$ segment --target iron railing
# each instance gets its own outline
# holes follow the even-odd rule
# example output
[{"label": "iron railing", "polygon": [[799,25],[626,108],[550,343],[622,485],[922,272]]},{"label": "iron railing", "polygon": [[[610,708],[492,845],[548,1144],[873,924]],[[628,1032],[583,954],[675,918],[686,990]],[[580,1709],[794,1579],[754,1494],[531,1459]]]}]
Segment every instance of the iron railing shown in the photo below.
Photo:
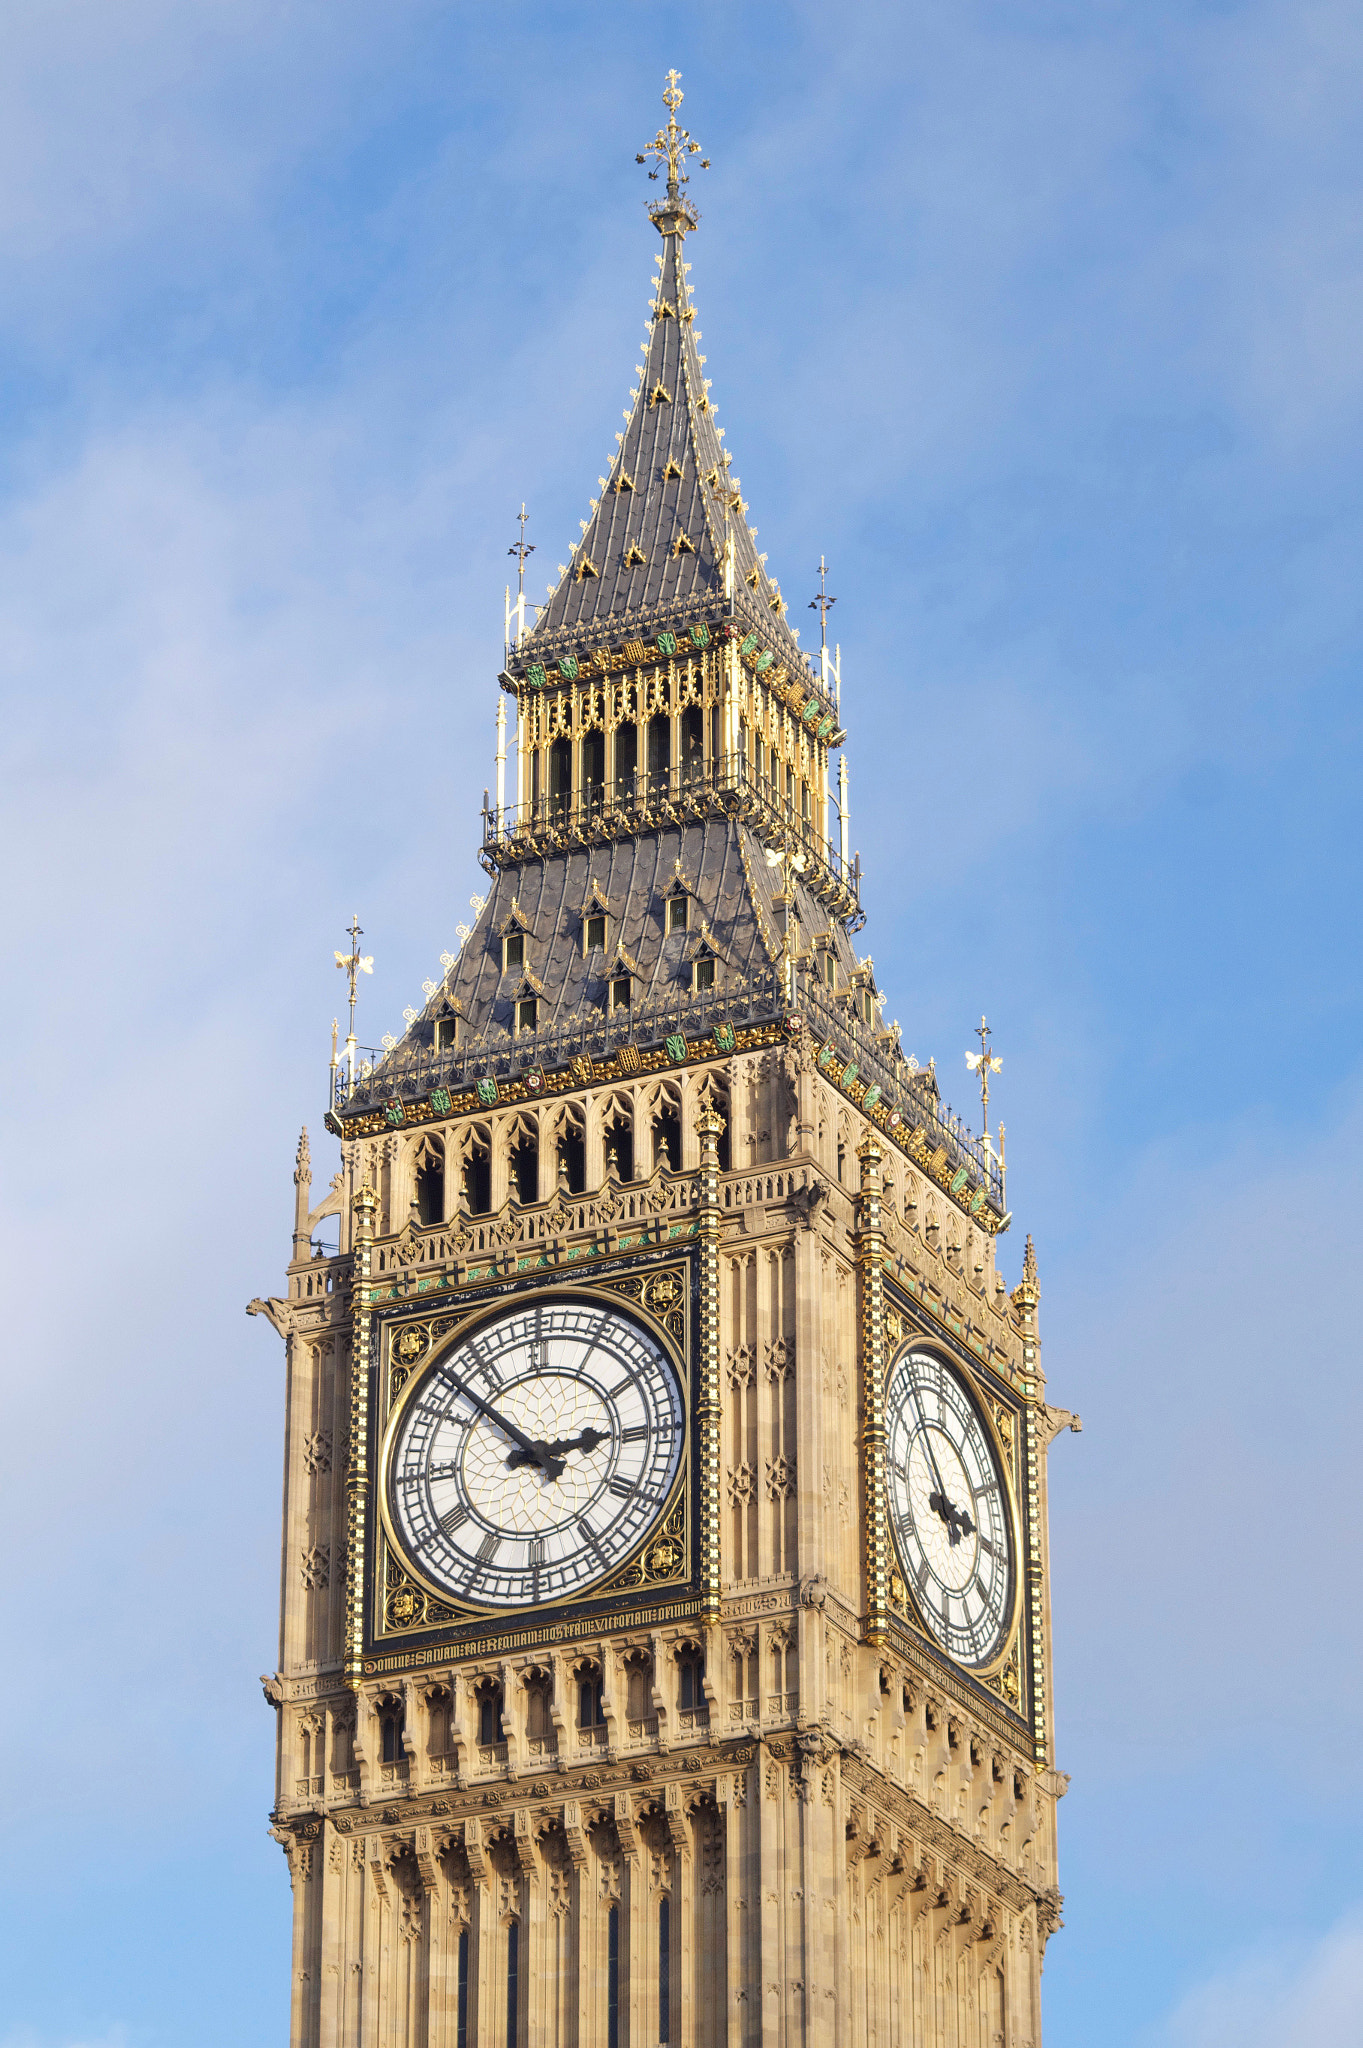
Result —
[{"label": "iron railing", "polygon": [[787,1001],[782,969],[774,967],[756,973],[742,986],[612,1010],[600,1009],[538,1032],[490,1034],[453,1048],[402,1044],[390,1050],[360,1048],[353,1077],[344,1063],[331,1071],[331,1110],[351,1114],[398,1100],[418,1100],[439,1087],[461,1094],[483,1079],[510,1081],[536,1065],[551,1073],[584,1056],[600,1062],[627,1044],[643,1050],[679,1033],[693,1047],[721,1027],[778,1021],[789,1015],[804,1015],[816,1040],[832,1048],[841,1071],[854,1059],[862,1087],[877,1086],[882,1101],[911,1127],[921,1127],[931,1150],[941,1149],[953,1175],[961,1169],[1000,1215],[1005,1211],[1005,1179],[999,1155],[948,1108],[933,1104],[933,1084],[916,1085],[906,1062],[846,1006],[833,999],[810,967],[796,973],[793,1001]]},{"label": "iron railing", "polygon": [[332,1071],[332,1109],[344,1113],[397,1098],[418,1099],[438,1086],[462,1093],[481,1079],[515,1079],[527,1066],[558,1070],[580,1056],[602,1061],[623,1046],[648,1047],[678,1032],[692,1042],[712,1034],[718,1025],[745,1025],[777,1019],[785,1012],[780,972],[771,968],[754,973],[741,987],[688,994],[662,1001],[580,1013],[570,1021],[534,1032],[492,1033],[452,1048],[402,1044],[391,1050],[359,1048],[353,1080],[344,1062]]},{"label": "iron railing", "polygon": [[814,819],[803,817],[803,783],[789,790],[781,781],[758,773],[743,752],[660,771],[639,770],[612,782],[591,781],[568,792],[543,794],[531,803],[484,811],[483,855],[494,866],[523,859],[527,851],[598,842],[716,812],[745,817],[762,843],[794,854],[801,877],[817,896],[830,901],[841,919],[860,922],[860,856],[844,861],[840,849],[824,836]]}]

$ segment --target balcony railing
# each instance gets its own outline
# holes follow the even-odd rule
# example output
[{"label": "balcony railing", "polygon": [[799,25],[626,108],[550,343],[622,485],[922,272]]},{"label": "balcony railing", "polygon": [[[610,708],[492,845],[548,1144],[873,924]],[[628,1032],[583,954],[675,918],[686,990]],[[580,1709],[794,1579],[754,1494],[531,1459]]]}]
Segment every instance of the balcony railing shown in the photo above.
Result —
[{"label": "balcony railing", "polygon": [[483,856],[492,867],[521,860],[528,851],[555,850],[574,844],[591,844],[715,813],[744,816],[765,845],[794,854],[804,883],[842,919],[860,919],[860,857],[847,861],[803,811],[805,783],[790,794],[779,781],[757,773],[745,755],[737,753],[655,773],[640,770],[614,782],[590,782],[570,792],[550,793],[529,804],[487,810],[484,815]]},{"label": "balcony railing", "polygon": [[332,1110],[349,1113],[398,1098],[419,1099],[438,1087],[462,1093],[481,1079],[513,1080],[528,1066],[557,1070],[580,1056],[603,1061],[623,1045],[652,1046],[679,1032],[692,1042],[713,1034],[717,1026],[738,1026],[775,1019],[785,1013],[780,972],[769,967],[754,974],[740,987],[670,997],[664,1001],[580,1013],[568,1022],[532,1033],[501,1033],[440,1050],[428,1045],[400,1045],[390,1051],[359,1047],[353,1080],[343,1063],[332,1074]]}]

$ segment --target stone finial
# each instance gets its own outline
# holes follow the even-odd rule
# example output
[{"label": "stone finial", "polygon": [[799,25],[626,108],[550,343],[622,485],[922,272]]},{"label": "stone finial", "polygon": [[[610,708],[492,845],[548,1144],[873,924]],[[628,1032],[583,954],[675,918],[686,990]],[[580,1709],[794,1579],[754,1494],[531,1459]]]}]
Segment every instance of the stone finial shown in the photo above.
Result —
[{"label": "stone finial", "polygon": [[307,1186],[311,1184],[310,1143],[307,1129],[305,1125],[301,1131],[296,1156],[294,1179],[296,1186]]},{"label": "stone finial", "polygon": [[1023,1270],[1023,1279],[1033,1285],[1037,1286],[1037,1263],[1032,1235],[1028,1234],[1026,1239]]},{"label": "stone finial", "polygon": [[356,1218],[360,1234],[366,1236],[371,1235],[378,1206],[378,1196],[367,1177],[354,1194],[351,1205]]}]

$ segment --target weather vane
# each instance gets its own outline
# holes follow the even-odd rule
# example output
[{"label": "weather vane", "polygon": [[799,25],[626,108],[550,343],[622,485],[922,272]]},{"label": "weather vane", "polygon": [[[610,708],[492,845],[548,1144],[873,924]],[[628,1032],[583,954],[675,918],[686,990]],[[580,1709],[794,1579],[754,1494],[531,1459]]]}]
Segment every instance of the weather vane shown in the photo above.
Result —
[{"label": "weather vane", "polygon": [[821,648],[824,664],[826,668],[826,628],[828,611],[837,600],[826,592],[827,566],[822,553],[818,569],[820,588],[818,595],[809,601],[809,607],[820,610]]},{"label": "weather vane", "polygon": [[355,914],[348,932],[353,943],[349,955],[336,950],[334,955],[337,967],[348,973],[349,995],[349,1023],[348,1048],[353,1048],[355,1040],[355,1012],[357,996],[357,978],[360,973],[373,974],[373,956],[362,957],[359,950],[359,940],[363,933]]},{"label": "weather vane", "polygon": [[[685,167],[685,157],[699,154],[701,145],[692,139],[688,131],[678,126],[676,113],[684,97],[679,84],[680,74],[674,69],[669,70],[662,98],[669,114],[668,127],[659,129],[655,137],[635,159],[643,165],[651,155],[656,159],[655,167],[648,172],[650,179],[657,179],[665,163],[668,175],[668,198],[675,202],[680,198],[680,188],[690,180]],[[709,159],[702,158],[700,167],[709,169]]]},{"label": "weather vane", "polygon": [[975,1034],[981,1039],[981,1051],[977,1053],[966,1052],[965,1059],[969,1070],[978,1074],[980,1079],[982,1103],[983,1136],[988,1137],[989,1076],[1001,1071],[1002,1059],[989,1050],[989,1039],[993,1036],[983,1014],[980,1026],[975,1028]]}]

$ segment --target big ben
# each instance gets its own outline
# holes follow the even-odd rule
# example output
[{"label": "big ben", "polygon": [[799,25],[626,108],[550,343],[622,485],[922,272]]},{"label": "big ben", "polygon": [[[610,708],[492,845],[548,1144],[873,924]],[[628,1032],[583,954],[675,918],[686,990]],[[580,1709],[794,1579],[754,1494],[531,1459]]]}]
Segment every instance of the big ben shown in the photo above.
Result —
[{"label": "big ben", "polygon": [[[906,1054],[864,954],[861,866],[850,850],[840,665],[800,649],[717,422],[685,253],[699,220],[687,186],[698,157],[673,73],[648,164],[658,245],[624,426],[568,560],[535,618],[513,611],[499,693],[497,786],[476,826],[488,885],[473,924],[397,1040],[366,1049],[353,1027],[332,1063],[325,1113],[342,1168],[314,1203],[307,1132],[299,1145],[286,1294],[261,1302],[287,1348],[280,1664],[264,1684],[279,1728],[273,1829],[293,1888],[292,2048],[797,2048],[1039,2048],[1041,1960],[1058,1920],[1046,1504],[1046,1447],[1070,1416],[1045,1401],[1032,1241],[1010,1292],[995,1259],[1008,1216],[1001,1148],[945,1110],[934,1071]],[[356,922],[346,966],[352,995],[366,963]]]}]

